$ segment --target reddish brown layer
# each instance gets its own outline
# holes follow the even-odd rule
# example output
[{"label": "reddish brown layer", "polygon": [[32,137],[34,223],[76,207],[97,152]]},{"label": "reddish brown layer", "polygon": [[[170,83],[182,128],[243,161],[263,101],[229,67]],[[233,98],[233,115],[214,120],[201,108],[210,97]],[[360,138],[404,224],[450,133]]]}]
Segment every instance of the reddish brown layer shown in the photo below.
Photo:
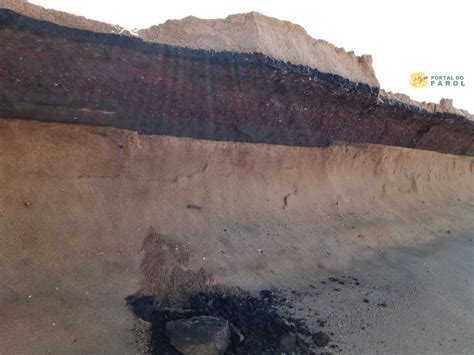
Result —
[{"label": "reddish brown layer", "polygon": [[146,44],[140,40],[65,28],[19,16],[12,23],[10,11],[2,10],[0,16],[0,46],[2,50],[0,65],[0,115],[49,121],[84,123],[134,129],[146,134],[161,134],[209,139],[306,146],[325,146],[335,142],[384,144],[457,154],[474,155],[474,127],[455,116],[431,114],[410,108],[379,103],[373,92],[343,86],[339,79],[304,75],[294,72],[294,66],[279,63],[269,64],[259,56],[252,57],[227,54],[217,55],[196,51],[193,55],[161,45]]}]

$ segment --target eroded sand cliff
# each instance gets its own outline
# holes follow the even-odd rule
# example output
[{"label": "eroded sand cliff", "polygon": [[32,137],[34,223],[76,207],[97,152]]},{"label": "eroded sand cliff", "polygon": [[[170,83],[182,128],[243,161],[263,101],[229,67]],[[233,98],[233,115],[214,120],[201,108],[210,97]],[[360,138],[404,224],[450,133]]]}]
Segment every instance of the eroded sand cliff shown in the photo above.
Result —
[{"label": "eroded sand cliff", "polygon": [[[78,352],[133,352],[136,348],[134,336],[129,330],[132,318],[124,303],[125,297],[135,293],[152,294],[161,300],[202,289],[208,285],[235,286],[247,290],[276,287],[298,287],[320,271],[344,269],[351,260],[371,257],[390,247],[421,244],[451,235],[468,236],[474,229],[474,128],[467,112],[456,110],[446,101],[439,106],[420,105],[380,91],[368,57],[357,57],[325,42],[313,40],[298,26],[253,13],[213,21],[188,18],[140,31],[140,38],[113,34],[118,28],[16,2],[4,1],[0,3],[33,18],[7,10],[0,10],[2,60],[0,64],[0,221],[2,299],[0,331],[5,336],[0,350],[21,353],[30,349],[61,352],[74,348]],[[22,343],[16,340],[19,332],[32,335]]]}]

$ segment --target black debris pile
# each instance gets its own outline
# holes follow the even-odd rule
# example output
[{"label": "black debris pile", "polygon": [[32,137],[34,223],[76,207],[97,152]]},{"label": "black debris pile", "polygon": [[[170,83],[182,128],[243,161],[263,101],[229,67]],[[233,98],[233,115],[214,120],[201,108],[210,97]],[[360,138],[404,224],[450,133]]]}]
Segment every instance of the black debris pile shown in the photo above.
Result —
[{"label": "black debris pile", "polygon": [[197,293],[190,296],[184,306],[179,309],[162,307],[154,307],[150,315],[150,297],[128,297],[126,301],[137,317],[152,323],[151,330],[151,348],[153,354],[180,354],[171,344],[166,324],[172,321],[194,319],[205,316],[218,318],[228,322],[230,334],[229,343],[225,352],[226,355],[292,352],[300,354],[313,354],[312,348],[324,346],[329,342],[329,338],[314,337],[301,320],[285,317],[277,313],[277,306],[286,306],[286,300],[270,290],[263,290],[256,298],[246,293],[234,293],[228,294],[221,292]]}]

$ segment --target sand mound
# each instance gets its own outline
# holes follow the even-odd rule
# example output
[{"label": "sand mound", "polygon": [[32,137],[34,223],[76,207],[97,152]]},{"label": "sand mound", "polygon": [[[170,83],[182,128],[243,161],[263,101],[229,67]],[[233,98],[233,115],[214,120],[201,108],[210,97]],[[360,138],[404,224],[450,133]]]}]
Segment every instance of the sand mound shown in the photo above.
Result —
[{"label": "sand mound", "polygon": [[372,60],[370,56],[366,55],[359,57],[352,52],[348,53],[343,48],[338,48],[323,40],[316,40],[310,37],[302,27],[287,21],[281,21],[252,11],[252,13],[233,15],[229,16],[225,19],[205,20],[194,17],[188,17],[181,20],[170,20],[163,24],[139,31],[140,35],[144,40],[191,48],[219,51],[231,51],[245,53],[260,53],[279,60],[318,69],[323,72],[337,74],[352,81],[364,83],[377,88],[379,85],[372,67]]}]

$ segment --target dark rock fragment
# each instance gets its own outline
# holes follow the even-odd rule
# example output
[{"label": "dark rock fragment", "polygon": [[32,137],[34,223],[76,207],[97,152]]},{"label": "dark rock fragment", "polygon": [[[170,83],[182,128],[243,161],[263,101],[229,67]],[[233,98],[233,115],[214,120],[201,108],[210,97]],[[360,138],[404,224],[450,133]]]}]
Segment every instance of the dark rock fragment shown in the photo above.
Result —
[{"label": "dark rock fragment", "polygon": [[186,355],[202,354],[219,355],[223,354],[227,348],[230,337],[230,331],[228,322],[221,318],[209,316],[200,316],[182,320],[176,320],[167,322],[165,327],[167,335],[171,344],[182,353]]},{"label": "dark rock fragment", "polygon": [[327,345],[329,343],[330,339],[330,337],[325,333],[321,331],[316,333],[312,336],[312,339],[315,345],[319,347],[323,347]]}]

